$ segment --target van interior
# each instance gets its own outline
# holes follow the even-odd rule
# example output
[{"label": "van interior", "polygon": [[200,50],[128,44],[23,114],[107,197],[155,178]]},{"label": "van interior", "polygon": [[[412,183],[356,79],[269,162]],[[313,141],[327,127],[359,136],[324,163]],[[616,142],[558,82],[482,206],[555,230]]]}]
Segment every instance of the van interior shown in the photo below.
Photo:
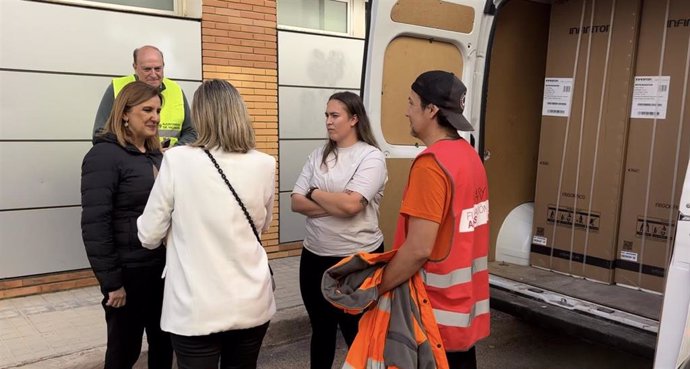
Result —
[{"label": "van interior", "polygon": [[[523,265],[496,260],[498,232],[505,232],[506,219],[513,210],[534,201],[542,116],[542,109],[551,5],[543,1],[510,0],[498,10],[488,53],[489,62],[485,87],[485,104],[482,140],[478,149],[484,153],[486,170],[489,179],[491,208],[491,254],[494,258],[490,265],[491,274],[524,283],[536,287],[535,291],[542,289],[560,293],[658,321],[661,309],[662,296],[651,293],[614,285],[610,285]],[[506,242],[523,241],[526,234],[527,242],[521,247],[529,247],[531,229],[522,226],[522,239],[500,240],[499,249]]]}]

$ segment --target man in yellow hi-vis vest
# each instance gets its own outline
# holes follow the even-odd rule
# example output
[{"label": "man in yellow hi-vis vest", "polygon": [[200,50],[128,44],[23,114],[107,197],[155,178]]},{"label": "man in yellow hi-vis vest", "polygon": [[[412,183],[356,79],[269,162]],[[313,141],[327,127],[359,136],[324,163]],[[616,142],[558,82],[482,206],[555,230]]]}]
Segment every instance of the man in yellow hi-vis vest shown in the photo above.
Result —
[{"label": "man in yellow hi-vis vest", "polygon": [[164,77],[164,62],[162,52],[156,47],[147,45],[133,50],[133,62],[134,74],[118,78],[114,78],[104,94],[98,109],[94,124],[93,132],[94,138],[104,126],[110,114],[116,95],[129,83],[139,80],[160,89],[163,96],[163,104],[160,116],[159,129],[159,135],[164,147],[190,143],[196,139],[196,133],[191,124],[189,107],[184,93],[178,84],[171,80]]}]

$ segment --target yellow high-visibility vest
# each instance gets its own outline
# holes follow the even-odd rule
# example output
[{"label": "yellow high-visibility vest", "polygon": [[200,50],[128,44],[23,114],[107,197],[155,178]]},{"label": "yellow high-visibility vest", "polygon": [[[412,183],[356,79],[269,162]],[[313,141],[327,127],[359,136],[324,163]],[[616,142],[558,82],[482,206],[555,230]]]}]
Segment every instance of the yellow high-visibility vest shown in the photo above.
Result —
[{"label": "yellow high-visibility vest", "polygon": [[[159,128],[159,135],[161,142],[169,138],[171,147],[175,145],[179,138],[185,117],[183,92],[179,85],[170,79],[164,78],[163,83],[165,87],[161,92],[163,99],[163,105],[161,109]],[[135,75],[131,75],[112,79],[114,96],[117,96],[124,86],[136,80]]]}]

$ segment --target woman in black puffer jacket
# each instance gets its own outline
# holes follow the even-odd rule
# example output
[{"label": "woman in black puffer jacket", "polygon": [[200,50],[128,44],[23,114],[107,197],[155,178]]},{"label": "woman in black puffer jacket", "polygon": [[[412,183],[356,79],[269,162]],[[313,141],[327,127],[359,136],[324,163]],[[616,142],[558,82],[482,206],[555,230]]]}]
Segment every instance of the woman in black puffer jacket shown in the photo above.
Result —
[{"label": "woman in black puffer jacket", "polygon": [[165,264],[165,249],[148,250],[142,247],[137,235],[136,221],[143,211],[162,160],[162,156],[157,134],[162,98],[158,89],[141,82],[133,82],[124,87],[115,100],[113,109],[102,134],[94,138],[94,145],[84,158],[82,165],[81,191],[82,201],[82,235],[88,258],[104,295],[103,304],[108,332],[105,368],[132,368],[140,354],[143,333],[145,328],[149,345],[149,369],[170,369],[172,365],[172,351],[169,335],[160,329],[160,318],[164,286],[161,278]]}]

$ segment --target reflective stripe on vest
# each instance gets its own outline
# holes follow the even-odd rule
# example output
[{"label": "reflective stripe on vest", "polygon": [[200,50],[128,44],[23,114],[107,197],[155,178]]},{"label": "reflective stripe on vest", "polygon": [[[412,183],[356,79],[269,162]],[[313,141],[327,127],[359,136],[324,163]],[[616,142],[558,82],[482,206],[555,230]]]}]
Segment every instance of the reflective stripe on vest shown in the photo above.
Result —
[{"label": "reflective stripe on vest", "polygon": [[391,302],[388,296],[381,296],[378,301],[377,305],[377,309],[385,312],[390,313],[391,306]]},{"label": "reflective stripe on vest", "polygon": [[358,333],[349,349],[343,368],[360,369],[411,368],[416,367],[448,369],[448,365],[439,328],[435,321],[433,309],[422,280],[421,273],[417,273],[404,283],[392,290],[379,295],[378,288],[382,280],[385,264],[392,259],[396,252],[391,251],[381,254],[360,253],[343,259],[325,272],[322,281],[322,291],[324,298],[334,306],[352,314],[356,314],[366,310],[359,321]]},{"label": "reflective stripe on vest", "polygon": [[476,302],[469,313],[462,313],[442,310],[440,309],[433,309],[434,315],[438,325],[442,325],[450,327],[454,327],[467,328],[471,326],[475,318],[480,315],[490,313],[490,307],[489,300],[487,299]]},{"label": "reflective stripe on vest", "polygon": [[488,269],[488,257],[481,257],[474,260],[472,267],[460,268],[446,274],[440,274],[428,272],[427,270],[422,269],[422,277],[426,286],[441,288],[446,288],[457,285],[471,282],[474,274],[478,272],[485,271]]},{"label": "reflective stripe on vest", "polygon": [[[181,133],[182,127],[185,117],[183,93],[179,85],[170,79],[164,78],[162,83],[165,87],[161,92],[163,99],[163,105],[161,110],[159,126],[159,135],[161,142],[169,138],[173,147],[176,144]],[[135,75],[123,76],[125,77],[114,78],[112,82],[115,98],[124,86],[136,80]]]},{"label": "reflective stripe on vest", "polygon": [[[484,168],[476,152],[465,140],[439,140],[419,155],[431,155],[446,174],[451,185],[450,191],[452,212],[448,214],[454,223],[450,251],[444,260],[436,261],[427,261],[424,265],[422,271],[423,280],[447,351],[465,351],[471,348],[476,342],[489,335],[489,290],[487,269],[489,236],[488,224],[489,218],[488,186]],[[407,217],[401,214],[399,218],[393,248],[398,249],[407,238]],[[406,187],[403,197],[407,195]]]},{"label": "reflective stripe on vest", "polygon": [[[386,369],[385,363],[384,362],[371,359],[367,359],[366,369]],[[342,369],[356,369],[356,368],[349,364],[349,363],[345,362],[343,365]]]},{"label": "reflective stripe on vest", "polygon": [[164,137],[178,137],[180,132],[179,130],[167,130],[161,129],[159,128],[158,132],[159,136]]}]

